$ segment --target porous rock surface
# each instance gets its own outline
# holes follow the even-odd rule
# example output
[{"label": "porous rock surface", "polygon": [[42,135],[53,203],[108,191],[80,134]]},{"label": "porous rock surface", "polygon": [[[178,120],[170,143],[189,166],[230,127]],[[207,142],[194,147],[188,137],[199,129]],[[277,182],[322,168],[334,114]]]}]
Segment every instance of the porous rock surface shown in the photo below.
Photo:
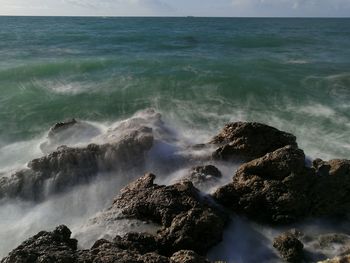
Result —
[{"label": "porous rock surface", "polygon": [[266,154],[274,151],[285,146],[290,145],[297,147],[296,138],[295,136],[289,133],[281,131],[273,127],[264,124],[253,122],[234,122],[226,125],[210,142],[210,144],[217,145],[218,147],[213,154],[214,158],[226,160],[232,158],[236,158],[246,160],[252,160],[261,157]]},{"label": "porous rock surface", "polygon": [[303,250],[304,246],[302,242],[298,239],[297,235],[291,231],[282,234],[275,238],[273,244],[274,248],[276,248],[280,254],[283,259],[287,262],[298,263],[303,262],[304,255],[304,251]]},{"label": "porous rock surface", "polygon": [[128,134],[118,141],[101,145],[91,144],[84,148],[73,148],[62,146],[55,151],[41,158],[33,160],[28,164],[28,168],[17,172],[9,177],[4,177],[0,178],[0,198],[21,198],[27,200],[40,200],[45,198],[45,195],[59,193],[72,186],[87,182],[96,176],[100,172],[106,172],[121,169],[131,169],[136,166],[139,167],[143,164],[145,153],[150,150],[153,144],[152,128],[143,127]]},{"label": "porous rock surface", "polygon": [[145,176],[130,184],[122,190],[120,195],[116,198],[111,209],[121,210],[123,215],[128,218],[135,218],[141,220],[148,220],[159,224],[163,227],[158,233],[157,239],[161,245],[162,253],[169,255],[179,250],[188,249],[193,250],[200,254],[206,253],[207,249],[220,242],[222,238],[224,227],[228,219],[227,214],[222,211],[211,199],[201,193],[195,188],[191,182],[183,182],[168,186],[163,186],[154,184],[155,175],[151,174],[146,174]]},{"label": "porous rock surface", "polygon": [[314,163],[314,167],[305,167],[305,156],[303,151],[293,146],[286,146],[259,158],[244,164],[240,167],[233,178],[232,182],[218,189],[214,194],[214,198],[220,203],[236,212],[241,213],[253,220],[270,224],[281,224],[290,223],[310,217],[340,217],[345,215],[350,212],[350,184],[349,161],[345,160],[333,160],[328,162],[318,161]]},{"label": "porous rock surface", "polygon": [[222,176],[220,170],[216,167],[212,165],[206,165],[204,166],[197,166],[192,168],[187,175],[182,178],[181,181],[188,181],[192,182],[195,187],[202,191],[205,191],[214,186],[219,181]]}]

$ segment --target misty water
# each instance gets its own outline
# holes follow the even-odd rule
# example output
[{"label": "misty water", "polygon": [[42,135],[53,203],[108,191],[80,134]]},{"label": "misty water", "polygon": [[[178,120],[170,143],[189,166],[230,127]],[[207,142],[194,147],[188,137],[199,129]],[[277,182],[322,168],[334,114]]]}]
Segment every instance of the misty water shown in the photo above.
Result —
[{"label": "misty water", "polygon": [[[108,238],[131,231],[155,231],[157,226],[138,221],[124,220],[114,224],[98,220],[100,214],[111,206],[113,199],[124,185],[148,172],[157,174],[156,184],[171,184],[180,179],[191,167],[201,164],[215,164],[225,176],[214,186],[203,190],[209,193],[229,181],[240,164],[213,162],[207,158],[208,153],[192,149],[187,146],[208,142],[229,121],[258,121],[294,134],[300,147],[310,159],[321,158],[325,160],[350,157],[350,25],[350,19],[242,19],[178,18],[0,18],[0,176],[5,177],[26,166],[29,161],[51,152],[61,145],[84,147],[90,143],[106,144],[112,136],[121,136],[129,132],[130,127],[146,126],[154,128],[156,140],[146,159],[146,164],[133,170],[102,172],[88,184],[78,185],[60,194],[47,196],[43,202],[0,200],[0,257],[4,256],[24,240],[41,230],[51,230],[59,224],[67,224],[82,247],[89,247],[98,238]],[[209,259],[219,259],[231,262],[280,262],[272,244],[272,238],[294,226],[309,235],[338,232],[350,234],[350,228],[346,223],[317,220],[283,228],[273,228],[256,224],[233,214],[232,221],[224,235],[224,241],[208,253]],[[48,143],[48,132],[54,123],[72,118],[79,120],[82,126],[74,127],[55,144]],[[311,242],[305,245],[308,251],[319,253],[317,246]],[[330,257],[337,255],[337,247],[321,252]],[[162,116],[162,123],[155,122],[153,116],[159,112]]]}]

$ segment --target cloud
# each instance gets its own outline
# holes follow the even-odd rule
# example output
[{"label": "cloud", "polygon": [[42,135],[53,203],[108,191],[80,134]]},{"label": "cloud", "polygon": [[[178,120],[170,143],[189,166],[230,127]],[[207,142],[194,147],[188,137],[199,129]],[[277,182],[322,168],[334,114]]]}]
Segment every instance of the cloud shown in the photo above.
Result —
[{"label": "cloud", "polygon": [[207,16],[350,16],[350,0],[175,0],[72,0],[0,0],[0,14],[29,15],[89,15],[112,16],[169,16],[184,15]]},{"label": "cloud", "polygon": [[232,8],[238,12],[245,14],[261,15],[282,16],[294,15],[299,16],[336,16],[342,14],[348,14],[345,16],[349,16],[350,12],[350,0],[282,0],[231,0],[231,4]]}]

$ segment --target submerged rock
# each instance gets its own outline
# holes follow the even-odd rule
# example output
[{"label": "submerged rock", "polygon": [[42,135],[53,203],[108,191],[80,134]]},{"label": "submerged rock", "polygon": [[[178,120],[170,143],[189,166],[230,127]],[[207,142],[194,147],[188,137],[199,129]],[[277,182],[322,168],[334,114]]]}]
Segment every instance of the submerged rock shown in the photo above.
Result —
[{"label": "submerged rock", "polygon": [[342,256],[336,257],[332,259],[328,259],[323,261],[319,261],[318,263],[350,263],[350,255],[346,255]]},{"label": "submerged rock", "polygon": [[237,158],[238,159],[250,160],[261,157],[270,152],[272,152],[282,147],[289,145],[297,147],[296,138],[295,136],[264,124],[252,122],[236,122],[234,123],[230,123],[225,126],[218,135],[213,138],[210,143],[219,146],[213,154],[214,158],[223,159]]},{"label": "submerged rock", "polygon": [[211,187],[215,185],[222,176],[222,175],[219,169],[212,165],[208,165],[204,166],[199,166],[195,167],[190,170],[188,175],[181,179],[183,181],[188,181],[192,182],[194,186],[203,191],[207,190]]},{"label": "submerged rock", "polygon": [[87,122],[79,121],[73,119],[68,121],[56,123],[49,131],[46,139],[47,140],[40,144],[40,148],[44,154],[50,153],[56,150],[58,146],[65,145],[76,145],[82,143],[86,143],[90,141],[101,133],[101,130],[97,127]]},{"label": "submerged rock", "polygon": [[74,118],[72,119],[67,121],[61,122],[56,123],[50,130],[48,134],[48,137],[51,138],[55,136],[58,133],[64,130],[69,128],[78,123]]},{"label": "submerged rock", "polygon": [[205,259],[206,258],[200,256],[193,251],[186,250],[182,250],[173,254],[171,258],[170,258],[172,262],[177,263],[209,263],[209,261]]},{"label": "submerged rock", "polygon": [[153,144],[153,140],[152,129],[145,127],[131,132],[118,141],[111,143],[101,145],[91,144],[84,148],[72,148],[64,146],[60,147],[52,153],[39,159],[32,160],[28,165],[28,169],[22,170],[17,172],[10,177],[4,177],[0,178],[0,198],[22,198],[28,200],[41,200],[47,195],[61,192],[75,185],[88,182],[100,172],[106,172],[127,169],[131,169],[142,166],[144,162],[145,153],[150,150]]},{"label": "submerged rock", "polygon": [[187,249],[193,250],[201,254],[205,253],[207,249],[221,241],[225,224],[228,218],[212,201],[198,191],[191,182],[185,182],[179,183],[169,186],[161,186],[153,183],[155,176],[152,174],[146,174],[145,176],[130,184],[122,190],[120,195],[116,198],[111,209],[121,210],[123,215],[128,218],[134,218],[153,222],[162,225],[163,229],[158,232],[158,241],[161,245],[163,254],[170,255],[178,250]]},{"label": "submerged rock", "polygon": [[287,232],[282,234],[274,239],[273,246],[277,249],[281,256],[285,261],[290,262],[296,263],[303,262],[304,255],[304,251],[303,250],[304,246],[295,233],[291,232]]}]

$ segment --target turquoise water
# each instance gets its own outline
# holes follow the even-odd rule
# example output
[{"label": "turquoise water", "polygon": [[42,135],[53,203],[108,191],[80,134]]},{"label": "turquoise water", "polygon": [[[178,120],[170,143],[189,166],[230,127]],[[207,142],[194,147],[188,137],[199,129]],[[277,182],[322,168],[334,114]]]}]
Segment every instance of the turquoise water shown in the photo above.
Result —
[{"label": "turquoise water", "polygon": [[152,107],[163,113],[165,120],[183,128],[214,133],[227,121],[244,120],[264,122],[296,134],[301,147],[312,157],[332,158],[350,158],[350,19],[285,19],[207,18],[68,18],[0,17],[0,148],[21,141],[29,141],[43,135],[53,123],[72,117],[99,122],[113,121],[129,117],[136,111]]}]

